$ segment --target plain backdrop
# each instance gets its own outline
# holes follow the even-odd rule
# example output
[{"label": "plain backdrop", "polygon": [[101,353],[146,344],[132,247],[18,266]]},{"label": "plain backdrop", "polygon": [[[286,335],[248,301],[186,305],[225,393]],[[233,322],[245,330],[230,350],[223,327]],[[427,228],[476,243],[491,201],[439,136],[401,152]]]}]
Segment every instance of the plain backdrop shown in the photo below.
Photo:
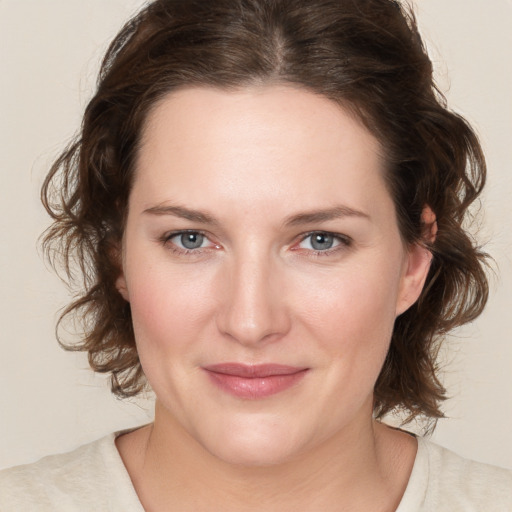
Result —
[{"label": "plain backdrop", "polygon": [[[64,286],[45,264],[37,249],[37,238],[49,222],[39,200],[40,185],[51,162],[78,128],[82,112],[93,89],[98,65],[106,46],[125,20],[144,3],[139,0],[0,0],[0,457],[0,468],[28,462],[50,453],[65,451],[115,430],[151,421],[151,401],[120,402],[111,396],[104,377],[92,375],[84,355],[64,352],[55,341],[54,326],[58,311],[70,298]],[[496,260],[491,299],[482,317],[450,338],[442,355],[447,364],[444,379],[452,399],[444,405],[448,419],[440,421],[433,439],[466,457],[512,468],[512,329],[510,325],[512,304],[512,92],[512,1],[506,0],[416,0],[417,16],[433,59],[441,89],[447,96],[451,106],[475,125],[487,153],[489,168],[488,186],[483,199],[483,219],[479,237]]]}]

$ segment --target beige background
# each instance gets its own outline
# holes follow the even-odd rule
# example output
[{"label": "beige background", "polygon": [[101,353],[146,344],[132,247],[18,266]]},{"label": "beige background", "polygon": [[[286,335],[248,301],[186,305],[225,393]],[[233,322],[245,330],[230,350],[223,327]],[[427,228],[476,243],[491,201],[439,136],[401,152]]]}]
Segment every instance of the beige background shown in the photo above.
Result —
[{"label": "beige background", "polygon": [[[111,398],[103,378],[90,374],[84,355],[66,353],[57,346],[53,333],[57,310],[67,302],[67,294],[61,283],[46,267],[37,251],[37,237],[49,222],[38,200],[39,188],[49,164],[80,124],[80,115],[90,95],[100,57],[121,23],[143,3],[139,0],[0,0],[0,287],[0,468],[34,460],[48,453],[67,450],[114,430],[150,421],[151,407],[143,401],[123,403]],[[445,406],[450,419],[441,421],[433,439],[467,457],[512,468],[512,330],[510,326],[512,299],[512,170],[512,1],[504,0],[417,0],[418,18],[436,66],[440,84],[454,108],[476,125],[488,154],[489,182],[484,199],[485,217],[480,236],[489,240],[488,249],[495,257],[498,269],[489,306],[481,318],[449,340],[445,356],[450,362],[444,379],[453,398]]]}]

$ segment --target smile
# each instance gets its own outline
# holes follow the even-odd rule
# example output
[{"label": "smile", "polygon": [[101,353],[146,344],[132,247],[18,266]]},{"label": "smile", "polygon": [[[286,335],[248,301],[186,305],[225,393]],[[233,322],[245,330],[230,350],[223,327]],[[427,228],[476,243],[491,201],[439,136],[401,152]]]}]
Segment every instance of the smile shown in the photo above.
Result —
[{"label": "smile", "polygon": [[236,363],[224,363],[222,364],[208,366],[203,368],[207,373],[211,381],[220,389],[236,397],[245,399],[254,400],[261,399],[279,393],[288,389],[300,381],[305,375],[309,369],[273,364],[251,365],[247,365]]}]

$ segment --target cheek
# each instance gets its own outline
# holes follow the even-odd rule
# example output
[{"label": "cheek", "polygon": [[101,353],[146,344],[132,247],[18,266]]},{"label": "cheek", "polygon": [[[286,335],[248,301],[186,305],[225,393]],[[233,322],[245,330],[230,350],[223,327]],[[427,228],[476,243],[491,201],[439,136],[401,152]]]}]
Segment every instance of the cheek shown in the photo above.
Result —
[{"label": "cheek", "polygon": [[133,270],[129,275],[130,302],[135,335],[140,353],[148,346],[152,354],[161,354],[166,350],[176,351],[189,345],[191,340],[199,337],[206,318],[210,316],[213,305],[214,291],[211,281],[207,274],[181,270],[165,263],[138,265],[135,260],[131,266]]},{"label": "cheek", "polygon": [[134,332],[138,353],[144,373],[152,388],[158,396],[169,397],[177,404],[182,404],[180,394],[174,391],[180,388],[179,382],[190,382],[190,373],[197,367],[202,350],[198,350],[198,340],[209,339],[205,333],[211,308],[205,301],[206,285],[203,279],[185,279],[182,273],[158,272],[153,268],[131,280],[130,300]]},{"label": "cheek", "polygon": [[303,326],[330,355],[346,364],[349,360],[351,365],[357,366],[370,364],[378,366],[383,362],[387,351],[395,320],[395,309],[399,284],[399,275],[396,269],[384,269],[382,265],[362,265],[348,268],[321,278],[317,275],[301,281],[300,290],[295,290],[294,295],[300,298],[300,304],[296,307],[302,311],[298,316],[303,319]]},{"label": "cheek", "polygon": [[[301,291],[296,295],[302,298],[301,302],[305,308],[305,313],[313,316],[332,319],[334,324],[356,327],[365,329],[381,321],[394,321],[395,310],[398,288],[398,279],[392,279],[389,275],[372,275],[365,271],[352,271],[335,273],[322,280],[314,277],[309,280],[303,280],[301,284]],[[336,321],[336,317],[345,321],[341,324]]]}]

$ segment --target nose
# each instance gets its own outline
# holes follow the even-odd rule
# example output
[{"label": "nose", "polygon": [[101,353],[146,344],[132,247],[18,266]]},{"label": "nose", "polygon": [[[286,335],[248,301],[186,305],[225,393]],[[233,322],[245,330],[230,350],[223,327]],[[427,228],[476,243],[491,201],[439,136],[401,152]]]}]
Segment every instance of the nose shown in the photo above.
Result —
[{"label": "nose", "polygon": [[290,329],[290,316],[287,309],[283,273],[283,269],[279,269],[279,264],[272,259],[268,254],[254,254],[248,255],[247,252],[229,264],[230,268],[222,275],[222,306],[218,309],[217,320],[217,327],[221,333],[230,337],[245,346],[256,346],[280,339]]}]

